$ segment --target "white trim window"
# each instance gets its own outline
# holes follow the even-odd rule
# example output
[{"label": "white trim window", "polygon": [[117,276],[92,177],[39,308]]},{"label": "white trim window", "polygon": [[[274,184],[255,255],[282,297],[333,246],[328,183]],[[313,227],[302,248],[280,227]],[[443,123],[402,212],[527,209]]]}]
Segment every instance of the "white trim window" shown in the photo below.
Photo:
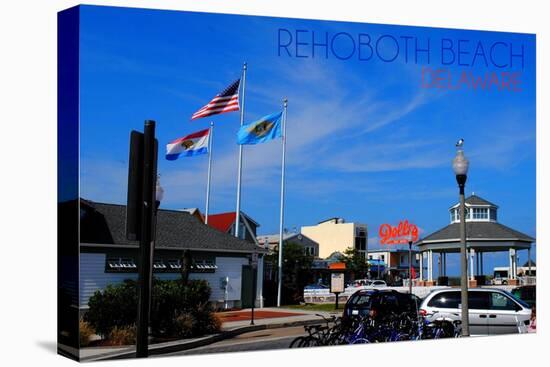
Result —
[{"label": "white trim window", "polygon": [[473,219],[485,219],[485,220],[489,219],[489,208],[484,208],[474,207],[472,211],[473,211]]}]

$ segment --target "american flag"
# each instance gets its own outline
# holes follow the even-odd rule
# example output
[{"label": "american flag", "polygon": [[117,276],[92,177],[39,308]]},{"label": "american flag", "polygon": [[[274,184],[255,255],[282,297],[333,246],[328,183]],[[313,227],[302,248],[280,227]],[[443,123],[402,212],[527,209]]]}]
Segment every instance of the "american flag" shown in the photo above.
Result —
[{"label": "american flag", "polygon": [[210,102],[201,108],[196,112],[192,115],[191,120],[228,112],[237,111],[239,110],[239,91],[240,79],[238,79],[220,93],[215,96]]}]

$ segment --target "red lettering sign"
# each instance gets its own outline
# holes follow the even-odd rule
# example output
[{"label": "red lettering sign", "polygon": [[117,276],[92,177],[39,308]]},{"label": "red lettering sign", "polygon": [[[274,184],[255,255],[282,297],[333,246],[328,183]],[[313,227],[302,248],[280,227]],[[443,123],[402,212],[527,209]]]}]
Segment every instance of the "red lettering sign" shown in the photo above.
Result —
[{"label": "red lettering sign", "polygon": [[379,231],[380,240],[381,244],[385,245],[406,244],[410,241],[415,242],[418,240],[419,234],[418,227],[414,224],[408,222],[408,220],[404,220],[399,222],[398,226],[392,226],[389,224],[381,224]]}]

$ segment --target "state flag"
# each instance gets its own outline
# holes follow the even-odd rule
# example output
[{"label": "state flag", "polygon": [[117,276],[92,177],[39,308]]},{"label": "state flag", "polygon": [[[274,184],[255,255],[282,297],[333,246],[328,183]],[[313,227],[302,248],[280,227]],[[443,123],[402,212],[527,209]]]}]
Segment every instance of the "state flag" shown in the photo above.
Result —
[{"label": "state flag", "polygon": [[237,143],[240,145],[256,144],[261,143],[278,138],[282,136],[282,128],[281,124],[282,116],[282,112],[279,112],[265,116],[254,122],[242,126],[237,133]]},{"label": "state flag", "polygon": [[209,135],[210,129],[206,129],[188,135],[173,141],[166,146],[166,160],[176,160],[180,156],[194,156],[208,153]]}]

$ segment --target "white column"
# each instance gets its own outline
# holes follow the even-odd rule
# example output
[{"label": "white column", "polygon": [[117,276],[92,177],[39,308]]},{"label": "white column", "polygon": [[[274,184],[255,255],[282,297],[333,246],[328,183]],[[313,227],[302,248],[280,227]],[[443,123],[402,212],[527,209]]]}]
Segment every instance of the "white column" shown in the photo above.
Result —
[{"label": "white column", "polygon": [[518,265],[518,259],[517,252],[514,248],[513,267],[514,265],[514,278],[512,279],[517,279]]},{"label": "white column", "polygon": [[470,279],[473,280],[475,279],[474,275],[475,275],[474,263],[475,251],[472,247],[470,250]]},{"label": "white column", "polygon": [[419,254],[419,275],[420,281],[423,281],[423,260],[424,254],[425,253],[421,252]]},{"label": "white column", "polygon": [[531,249],[529,246],[528,251],[528,275],[531,276],[532,276],[532,268],[531,253]]},{"label": "white column", "polygon": [[514,249],[512,248],[508,250],[508,278],[510,279],[514,279]]},{"label": "white column", "polygon": [[432,250],[429,250],[428,253],[428,281],[433,281],[433,255]]}]

